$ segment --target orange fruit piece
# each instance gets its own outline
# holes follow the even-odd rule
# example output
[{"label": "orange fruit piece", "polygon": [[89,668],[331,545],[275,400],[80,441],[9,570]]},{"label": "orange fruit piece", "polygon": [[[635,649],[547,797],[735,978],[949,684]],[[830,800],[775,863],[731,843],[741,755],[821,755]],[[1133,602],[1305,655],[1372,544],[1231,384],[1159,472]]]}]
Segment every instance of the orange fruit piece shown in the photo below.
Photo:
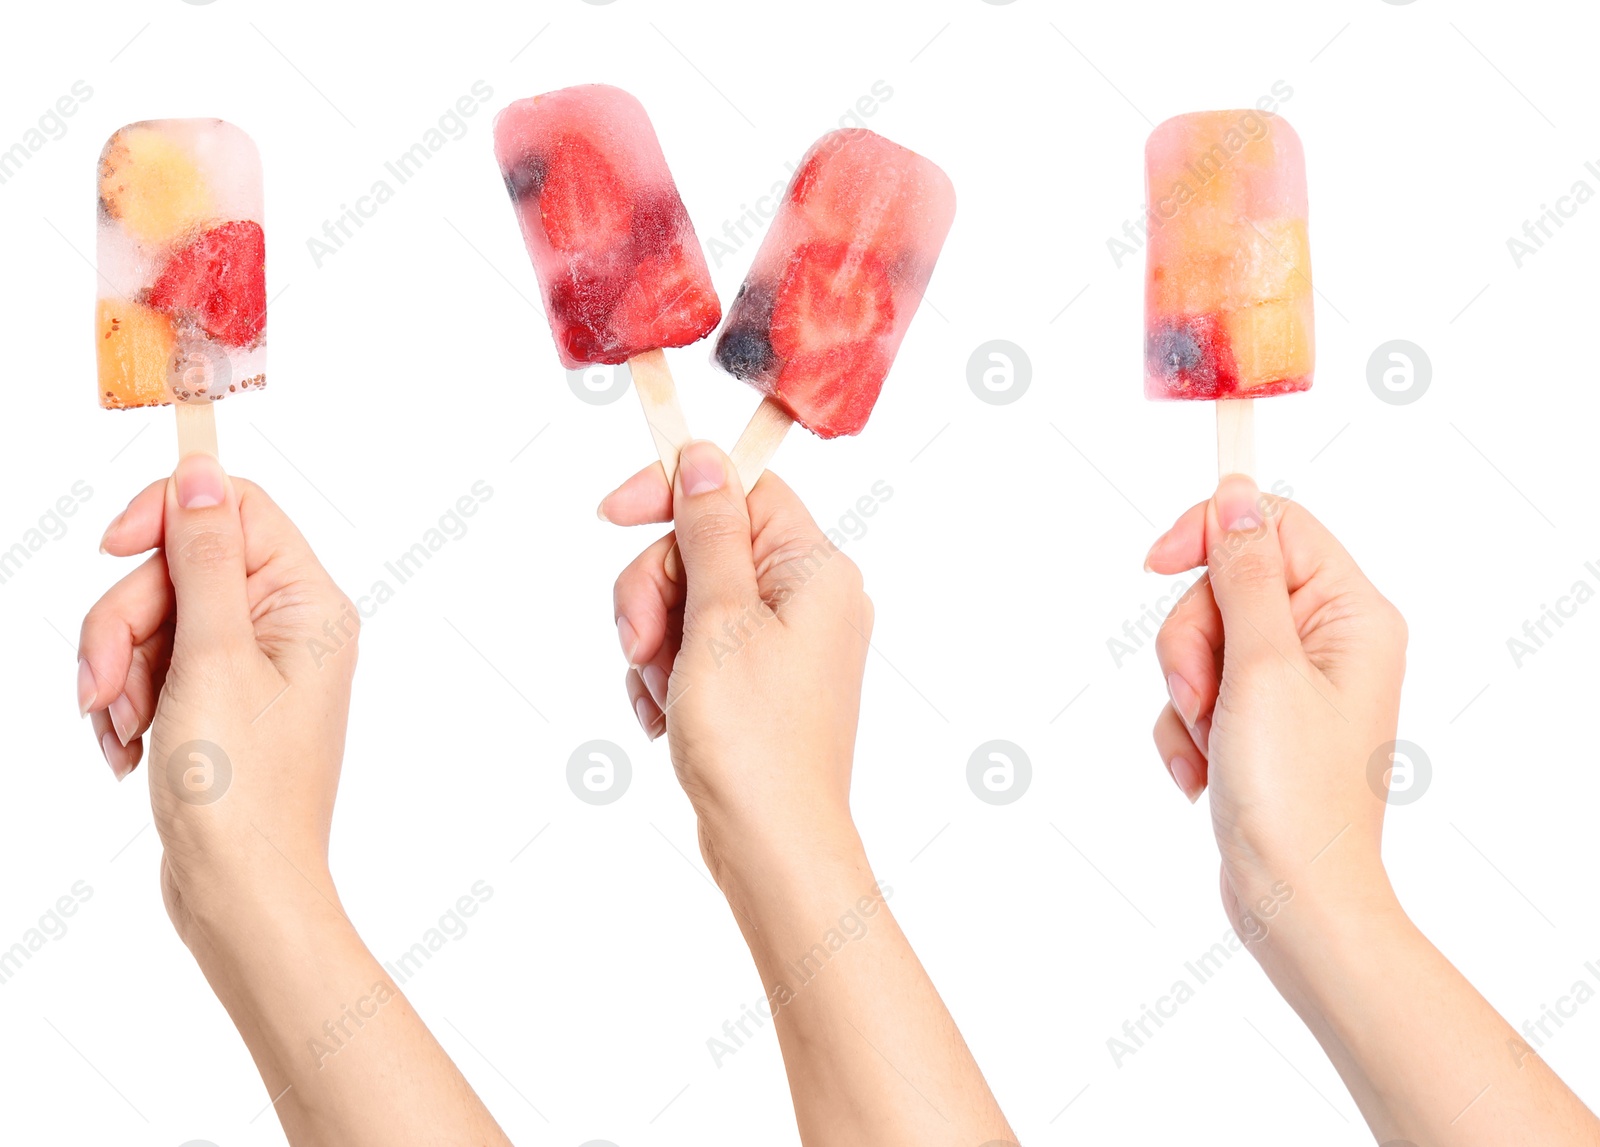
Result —
[{"label": "orange fruit piece", "polygon": [[107,143],[100,161],[99,196],[106,212],[136,238],[150,245],[168,245],[205,222],[212,207],[203,177],[188,150],[156,128],[134,124],[116,133]]},{"label": "orange fruit piece", "polygon": [[113,409],[168,404],[173,400],[167,383],[169,362],[177,340],[170,319],[165,314],[140,304],[111,299],[100,299],[97,306],[97,340],[100,402],[104,408]]},{"label": "orange fruit piece", "polygon": [[1314,363],[1310,299],[1276,299],[1226,313],[1225,330],[1236,364],[1239,390],[1243,391],[1272,383],[1293,380],[1310,374]]}]

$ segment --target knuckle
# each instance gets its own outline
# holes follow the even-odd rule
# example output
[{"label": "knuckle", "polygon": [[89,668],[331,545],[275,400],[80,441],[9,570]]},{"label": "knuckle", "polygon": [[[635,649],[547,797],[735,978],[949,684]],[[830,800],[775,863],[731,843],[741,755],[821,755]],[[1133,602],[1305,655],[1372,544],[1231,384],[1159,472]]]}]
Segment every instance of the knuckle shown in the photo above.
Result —
[{"label": "knuckle", "polygon": [[1164,667],[1171,664],[1182,645],[1180,631],[1170,620],[1158,630],[1155,641],[1155,651],[1158,663]]},{"label": "knuckle", "polygon": [[1281,663],[1281,659],[1271,650],[1259,644],[1250,644],[1243,648],[1231,647],[1225,652],[1227,674],[1233,678],[1260,686],[1273,674]]},{"label": "knuckle", "polygon": [[1282,580],[1281,568],[1278,563],[1269,556],[1252,549],[1245,549],[1228,559],[1225,575],[1227,580],[1235,586],[1248,590],[1267,587]]},{"label": "knuckle", "polygon": [[224,568],[238,560],[240,553],[239,536],[208,525],[197,525],[185,530],[179,540],[178,553],[179,560],[182,566],[208,571]]},{"label": "knuckle", "polygon": [[1409,626],[1400,610],[1386,599],[1382,599],[1382,607],[1379,612],[1381,625],[1395,648],[1402,651],[1409,646]]},{"label": "knuckle", "polygon": [[720,549],[736,543],[743,543],[747,533],[747,528],[742,520],[732,514],[716,512],[703,514],[686,524],[679,527],[680,540],[686,540],[693,549]]}]

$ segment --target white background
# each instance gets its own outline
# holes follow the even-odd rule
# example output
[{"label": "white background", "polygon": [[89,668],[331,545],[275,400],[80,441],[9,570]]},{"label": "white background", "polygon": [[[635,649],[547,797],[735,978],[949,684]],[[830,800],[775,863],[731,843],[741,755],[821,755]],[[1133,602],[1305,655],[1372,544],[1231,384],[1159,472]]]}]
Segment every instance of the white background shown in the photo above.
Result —
[{"label": "white background", "polygon": [[[1402,733],[1432,759],[1432,787],[1390,816],[1386,855],[1404,901],[1428,933],[1516,1025],[1566,993],[1600,951],[1593,886],[1597,605],[1587,605],[1519,669],[1505,642],[1600,560],[1594,513],[1594,275],[1600,204],[1587,205],[1519,270],[1505,242],[1600,160],[1592,65],[1595,19],[1575,5],[1461,3],[919,4],[500,3],[438,8],[145,0],[9,8],[0,81],[0,149],[81,78],[94,96],[0,191],[0,328],[8,369],[0,438],[0,549],[82,480],[93,497],[0,591],[7,762],[0,830],[0,948],[80,879],[94,891],[69,928],[0,989],[0,1138],[37,1143],[281,1143],[251,1060],[163,915],[143,772],[116,786],[73,702],[77,621],[128,564],[96,555],[99,532],[133,493],[174,464],[171,412],[104,413],[94,403],[91,326],[95,156],[110,131],[136,118],[215,114],[253,133],[268,172],[270,388],[218,408],[224,462],[274,493],[348,592],[359,596],[480,478],[495,492],[461,536],[367,621],[332,852],[339,888],[371,948],[392,960],[480,879],[494,896],[405,990],[518,1143],[795,1143],[782,1066],[771,1030],[716,1068],[705,1041],[762,991],[727,908],[700,866],[688,804],[626,705],[610,603],[612,577],[648,539],[595,521],[597,498],[651,456],[637,404],[585,405],[565,385],[490,147],[491,114],[508,101],[577,82],[616,82],[646,103],[701,236],[715,234],[879,80],[893,89],[867,126],[930,156],[952,175],[961,206],[937,273],[866,433],[827,444],[796,431],[774,464],[829,525],[881,479],[894,491],[849,546],[878,605],[855,773],[855,813],[893,904],[1025,1143],[1362,1143],[1365,1127],[1316,1045],[1242,954],[1119,1068],[1105,1043],[1225,932],[1208,816],[1179,796],[1148,741],[1164,691],[1148,647],[1117,666],[1106,643],[1172,582],[1139,571],[1156,532],[1212,488],[1212,411],[1141,398],[1141,255],[1117,268],[1105,243],[1142,209],[1142,144],[1153,123],[1184,110],[1250,105],[1280,79],[1308,157],[1320,349],[1315,390],[1261,406],[1258,469],[1327,521],[1411,622]],[[480,79],[491,103],[320,270],[305,244]],[[753,393],[710,367],[705,346],[670,353],[693,428],[728,444],[756,403]],[[1004,808],[979,802],[964,781],[968,754],[992,737],[1017,742],[1033,759],[1032,788]],[[626,749],[635,779],[615,805],[580,804],[564,780],[572,748],[600,737]],[[980,403],[966,383],[967,357],[991,338],[1026,348],[1033,384],[1013,405]],[[1414,405],[1383,403],[1367,385],[1368,356],[1396,337],[1425,348],[1434,380]],[[1600,1099],[1600,1002],[1547,1041],[1547,1058],[1590,1102]],[[753,242],[714,272],[725,301],[738,288]]]}]

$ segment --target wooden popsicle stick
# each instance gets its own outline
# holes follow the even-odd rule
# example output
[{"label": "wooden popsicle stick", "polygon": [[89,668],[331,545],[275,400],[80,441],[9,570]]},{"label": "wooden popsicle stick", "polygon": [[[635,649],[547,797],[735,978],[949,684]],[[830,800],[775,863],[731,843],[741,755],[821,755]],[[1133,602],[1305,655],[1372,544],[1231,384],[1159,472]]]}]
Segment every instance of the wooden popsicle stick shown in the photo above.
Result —
[{"label": "wooden popsicle stick", "polygon": [[783,407],[770,398],[764,398],[733,448],[731,458],[741,479],[744,490],[748,494],[764,472],[768,463],[779,447],[793,420]]},{"label": "wooden popsicle stick", "polygon": [[662,350],[657,349],[644,352],[630,359],[628,366],[669,485],[673,482],[680,452],[691,438],[676,392],[675,385]]},{"label": "wooden popsicle stick", "polygon": [[180,460],[191,453],[207,453],[219,458],[217,434],[212,402],[194,403],[178,401],[175,405]]},{"label": "wooden popsicle stick", "polygon": [[1240,474],[1253,478],[1255,465],[1254,450],[1253,399],[1230,399],[1216,401],[1219,480],[1231,474]]}]

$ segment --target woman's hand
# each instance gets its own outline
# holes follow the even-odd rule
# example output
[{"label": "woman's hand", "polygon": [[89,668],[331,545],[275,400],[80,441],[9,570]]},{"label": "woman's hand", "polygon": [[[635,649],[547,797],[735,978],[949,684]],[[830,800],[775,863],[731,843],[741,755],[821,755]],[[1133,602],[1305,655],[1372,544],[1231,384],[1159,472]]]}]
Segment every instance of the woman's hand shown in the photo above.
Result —
[{"label": "woman's hand", "polygon": [[1192,800],[1209,784],[1213,823],[1222,857],[1223,898],[1236,932],[1322,1045],[1379,1141],[1485,1147],[1508,1143],[1585,1144],[1600,1142],[1600,1123],[1405,915],[1384,873],[1380,849],[1404,666],[1406,624],[1325,528],[1296,504],[1261,494],[1247,477],[1230,476],[1211,500],[1191,508],[1152,548],[1147,565],[1169,575],[1205,564],[1208,574],[1175,609],[1158,636],[1157,653],[1171,699],[1156,723],[1156,743],[1174,779]]},{"label": "woman's hand", "polygon": [[1192,801],[1209,785],[1213,821],[1223,861],[1224,898],[1233,923],[1246,940],[1262,922],[1250,917],[1271,910],[1316,872],[1341,874],[1340,886],[1355,892],[1387,889],[1379,857],[1388,761],[1397,725],[1406,638],[1406,623],[1323,526],[1296,503],[1260,493],[1248,478],[1233,476],[1222,482],[1214,498],[1189,509],[1149,552],[1148,568],[1168,575],[1205,565],[1208,571],[1172,612],[1155,644],[1170,698],[1155,724],[1156,745],[1174,780]]},{"label": "woman's hand", "polygon": [[253,483],[228,478],[209,454],[185,457],[172,478],[149,485],[108,528],[101,547],[117,557],[158,550],[106,594],[85,617],[80,642],[79,699],[113,772],[124,778],[141,760],[147,732],[150,799],[163,846],[162,887],[169,914],[186,943],[196,939],[196,919],[235,896],[270,897],[276,888],[311,885],[333,899],[327,864],[328,836],[342,757],[357,642],[358,617],[284,513]]},{"label": "woman's hand", "polygon": [[[668,732],[674,766],[700,820],[702,852],[720,882],[725,851],[739,846],[796,847],[825,833],[851,834],[848,799],[861,684],[874,614],[856,565],[830,543],[791,490],[773,474],[761,480],[747,501],[729,460],[711,444],[693,444],[684,451],[677,475],[676,530],[649,547],[618,578],[615,590],[616,626],[629,666],[626,683],[631,703],[648,733]],[[611,499],[615,520],[652,520],[667,506],[647,501],[642,509]],[[653,475],[664,493],[658,466]]]},{"label": "woman's hand", "polygon": [[676,530],[650,547],[618,578],[615,601],[619,636],[629,662],[628,695],[648,733],[667,732],[677,773],[698,814],[702,853],[730,902],[760,972],[784,1057],[802,1140],[808,1146],[1010,1142],[1014,1137],[952,1019],[886,904],[893,891],[878,885],[849,815],[849,785],[864,665],[874,615],[856,566],[829,542],[790,489],[768,472],[746,499],[731,460],[707,442],[686,447],[671,491],[658,465],[642,471],[602,503],[601,518],[624,524],[665,520],[676,510]]},{"label": "woman's hand", "polygon": [[248,1046],[285,1133],[297,1145],[506,1144],[505,1136],[346,917],[328,870],[328,836],[344,746],[358,618],[291,523],[257,486],[227,477],[214,457],[195,454],[182,459],[173,478],[149,486],[108,529],[102,547],[119,556],[159,550],[91,609],[82,629],[78,696],[114,773],[123,778],[140,762],[147,732],[150,799],[163,846],[162,887],[168,913]]}]

